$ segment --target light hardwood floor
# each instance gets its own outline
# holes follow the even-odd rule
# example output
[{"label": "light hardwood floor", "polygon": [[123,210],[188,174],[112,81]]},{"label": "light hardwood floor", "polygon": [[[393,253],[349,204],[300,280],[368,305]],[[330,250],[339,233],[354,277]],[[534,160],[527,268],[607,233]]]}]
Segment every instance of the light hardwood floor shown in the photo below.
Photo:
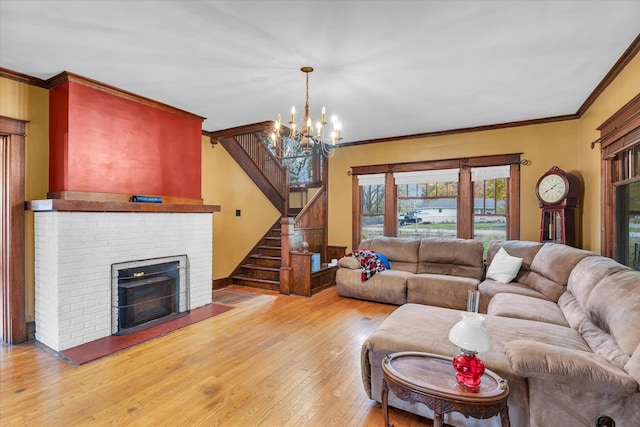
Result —
[{"label": "light hardwood floor", "polygon": [[[53,426],[112,425],[118,426],[383,426],[381,409],[365,395],[360,374],[360,348],[363,340],[397,307],[339,297],[333,287],[310,298],[264,293],[236,305],[233,310],[81,366],[73,366],[42,345],[33,342],[14,346],[2,345],[0,349],[0,425]],[[430,426],[432,421],[391,408],[389,417],[396,427]]]}]

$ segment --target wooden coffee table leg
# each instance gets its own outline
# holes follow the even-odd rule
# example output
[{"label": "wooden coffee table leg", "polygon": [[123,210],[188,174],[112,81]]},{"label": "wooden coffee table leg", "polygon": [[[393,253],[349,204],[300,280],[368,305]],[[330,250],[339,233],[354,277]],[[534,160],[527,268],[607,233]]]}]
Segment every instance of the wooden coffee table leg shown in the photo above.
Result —
[{"label": "wooden coffee table leg", "polygon": [[393,425],[389,424],[388,413],[388,386],[386,381],[383,377],[381,395],[382,404],[382,408],[384,420],[384,427],[393,427]]},{"label": "wooden coffee table leg", "polygon": [[434,411],[434,418],[433,427],[442,427],[442,420],[443,416],[442,413],[437,413],[439,412]]},{"label": "wooden coffee table leg", "polygon": [[505,407],[505,408],[500,411],[501,425],[501,427],[510,427],[510,422],[508,410],[508,406]]}]

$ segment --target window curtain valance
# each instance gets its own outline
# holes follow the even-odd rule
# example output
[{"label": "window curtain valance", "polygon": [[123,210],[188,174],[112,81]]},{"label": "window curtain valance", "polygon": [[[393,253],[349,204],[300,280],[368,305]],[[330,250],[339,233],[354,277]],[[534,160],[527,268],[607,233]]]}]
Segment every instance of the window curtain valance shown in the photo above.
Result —
[{"label": "window curtain valance", "polygon": [[457,182],[459,179],[459,168],[453,169],[429,170],[422,171],[398,172],[394,173],[395,185],[411,184],[418,184],[442,182]]},{"label": "window curtain valance", "polygon": [[380,173],[378,174],[365,174],[357,176],[358,180],[358,186],[385,185],[385,173]]},{"label": "window curtain valance", "polygon": [[475,168],[471,168],[472,181],[483,181],[492,179],[505,178],[510,178],[510,165],[500,165],[502,166],[479,167]]}]

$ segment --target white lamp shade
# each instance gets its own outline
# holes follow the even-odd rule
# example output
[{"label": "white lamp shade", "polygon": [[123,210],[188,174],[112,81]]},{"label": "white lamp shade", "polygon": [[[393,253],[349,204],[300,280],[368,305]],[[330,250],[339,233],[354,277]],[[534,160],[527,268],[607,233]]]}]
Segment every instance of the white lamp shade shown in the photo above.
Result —
[{"label": "white lamp shade", "polygon": [[477,353],[491,350],[492,346],[492,341],[490,336],[483,325],[485,317],[477,313],[466,312],[462,312],[461,315],[463,319],[451,328],[449,335],[450,341],[458,347],[469,352]]}]

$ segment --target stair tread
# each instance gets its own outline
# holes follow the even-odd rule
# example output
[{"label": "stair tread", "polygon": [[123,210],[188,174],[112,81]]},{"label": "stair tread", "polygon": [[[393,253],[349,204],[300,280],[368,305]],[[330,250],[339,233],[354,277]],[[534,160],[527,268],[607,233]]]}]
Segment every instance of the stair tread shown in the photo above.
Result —
[{"label": "stair tread", "polygon": [[279,285],[280,282],[276,280],[272,280],[254,277],[246,275],[240,274],[238,275],[231,276],[232,279],[257,282],[262,283],[266,283],[270,284]]},{"label": "stair tread", "polygon": [[267,259],[275,260],[279,260],[282,258],[279,256],[272,256],[260,254],[253,254],[249,256],[250,258]]},{"label": "stair tread", "polygon": [[277,267],[269,267],[261,265],[255,264],[244,264],[240,266],[243,268],[270,271],[278,271],[281,269]]}]

